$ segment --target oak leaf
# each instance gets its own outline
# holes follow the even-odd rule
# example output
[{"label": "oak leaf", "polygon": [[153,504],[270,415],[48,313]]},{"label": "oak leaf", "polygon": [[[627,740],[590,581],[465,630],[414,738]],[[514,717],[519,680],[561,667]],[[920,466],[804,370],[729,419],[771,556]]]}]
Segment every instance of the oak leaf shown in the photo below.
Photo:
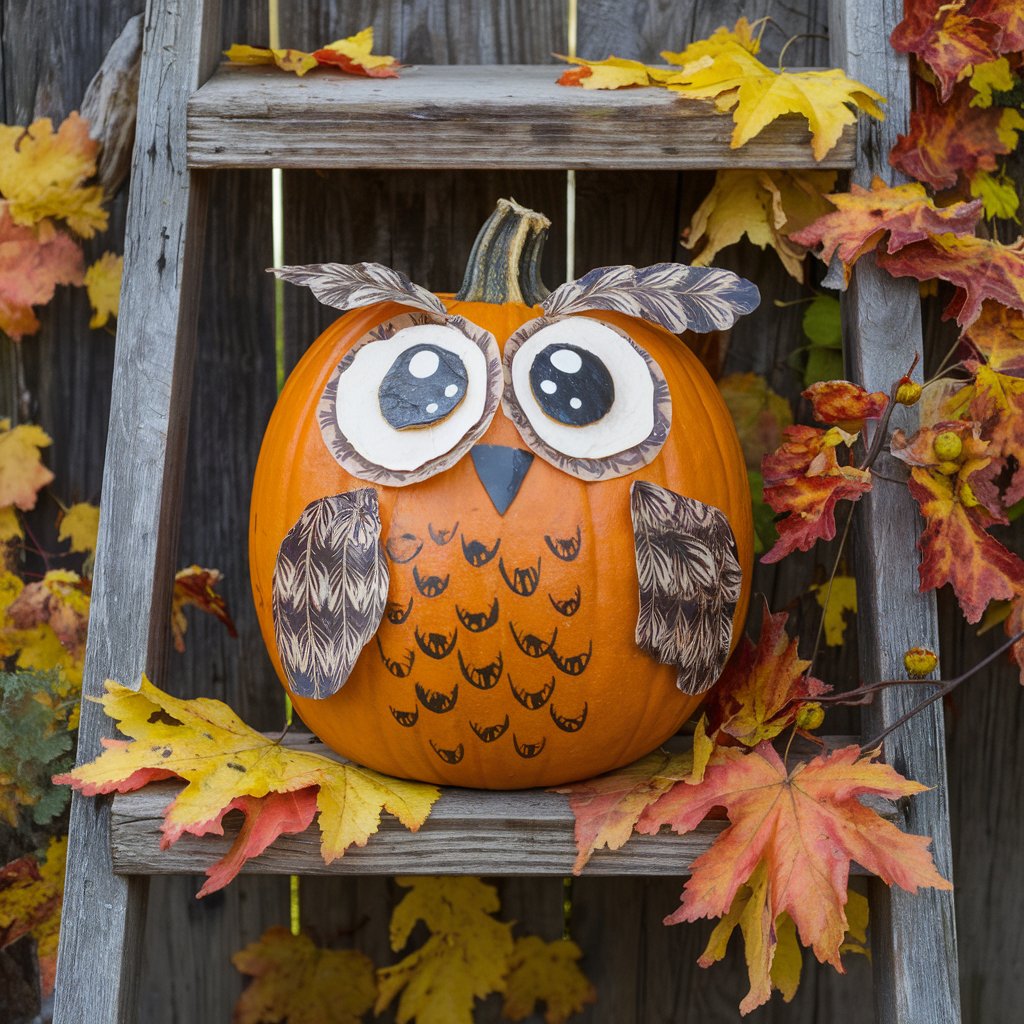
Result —
[{"label": "oak leaf", "polygon": [[352,36],[338,40],[314,52],[313,56],[322,65],[331,65],[351,74],[372,77],[398,77],[399,62],[393,56],[373,54],[374,31],[371,26]]},{"label": "oak leaf", "polygon": [[244,812],[248,822],[224,860],[206,871],[210,878],[199,894],[205,895],[229,881],[245,858],[263,851],[281,832],[303,831],[316,809],[325,864],[337,859],[352,845],[363,846],[378,829],[383,810],[393,813],[406,827],[415,832],[425,820],[440,791],[433,786],[389,778],[365,768],[284,746],[251,729],[224,703],[206,698],[183,700],[164,693],[143,677],[138,691],[108,680],[106,695],[98,700],[128,740],[104,740],[105,751],[94,761],[54,778],[55,783],[70,785],[86,795],[130,792],[159,779],[178,777],[187,783],[165,810],[162,845],[166,848],[186,832],[197,835],[222,831],[222,818],[233,807]]},{"label": "oak leaf", "polygon": [[844,380],[815,382],[801,393],[811,403],[813,416],[818,422],[841,427],[846,432],[857,432],[863,429],[866,420],[882,418],[890,398],[883,392],[870,393],[860,386]]},{"label": "oak leaf", "polygon": [[45,997],[53,992],[68,839],[64,836],[51,838],[42,864],[30,854],[0,868],[0,950],[6,947],[29,933],[34,937],[40,969],[40,984]]},{"label": "oak leaf", "polygon": [[54,474],[41,463],[42,450],[51,444],[52,440],[41,427],[33,424],[21,424],[12,428],[8,419],[0,419],[0,507],[14,506],[23,511],[28,511],[35,507],[38,492],[54,479]]},{"label": "oak leaf", "polygon": [[95,174],[99,143],[90,137],[88,123],[73,111],[54,132],[50,118],[40,118],[27,127],[0,125],[0,193],[7,202],[7,209],[14,224],[31,227],[50,218],[64,219],[71,231],[87,239],[107,226],[108,216],[102,206],[103,190],[100,185],[86,186],[84,182]]},{"label": "oak leaf", "polygon": [[795,550],[808,551],[819,539],[831,540],[836,534],[835,512],[838,502],[842,500],[854,502],[872,488],[870,473],[855,466],[839,462],[836,453],[839,446],[850,447],[857,438],[836,426],[826,430],[805,426],[794,426],[785,429],[783,444],[774,452],[765,456],[762,465],[765,500],[776,513],[789,513],[777,525],[780,540],[761,560],[766,563],[776,562]]},{"label": "oak leaf", "polygon": [[947,102],[941,103],[930,88],[919,90],[914,108],[911,112],[908,134],[899,136],[889,156],[891,164],[908,175],[937,189],[956,186],[960,172],[969,177],[979,170],[995,171],[998,156],[1010,153],[1017,147],[1018,132],[1024,128],[1024,119],[1018,111],[1009,107],[982,108],[972,105],[977,94],[966,81],[955,88]]},{"label": "oak leaf", "polygon": [[826,645],[831,646],[843,646],[847,622],[846,615],[857,611],[857,599],[856,582],[854,577],[840,574],[835,576],[830,582],[812,585],[810,588],[823,612],[823,628]]},{"label": "oak leaf", "polygon": [[214,589],[223,577],[218,569],[208,569],[194,564],[178,571],[175,576],[171,614],[172,633],[176,650],[182,653],[185,649],[184,637],[187,630],[187,620],[183,611],[186,606],[193,606],[212,615],[224,625],[231,637],[237,637],[237,632],[223,596]]},{"label": "oak leaf", "polygon": [[573,57],[558,55],[560,59],[577,66],[566,70],[557,80],[557,84],[565,86],[580,86],[589,90],[605,90],[652,85],[651,69],[640,62],[611,55],[604,60],[591,61]]},{"label": "oak leaf", "polygon": [[562,1024],[597,998],[594,988],[579,966],[582,953],[576,943],[564,938],[545,942],[536,935],[516,939],[510,959],[502,1015],[508,1020],[521,1021],[533,1015],[538,1003],[545,1003],[544,1021],[548,1024]]},{"label": "oak leaf", "polygon": [[267,929],[260,938],[234,954],[231,960],[236,969],[253,979],[240,996],[232,1016],[232,1024],[276,1024],[285,1020],[290,1024],[358,1024],[372,1007],[377,994],[373,962],[363,953],[352,949],[321,949],[305,934],[293,935],[287,928],[277,926]]},{"label": "oak leaf", "polygon": [[971,235],[981,215],[981,201],[956,203],[947,207],[937,207],[922,185],[915,182],[889,187],[881,178],[875,177],[869,190],[852,183],[849,193],[836,193],[825,196],[835,208],[804,228],[790,234],[791,241],[814,249],[821,259],[827,263],[837,256],[842,263],[847,281],[852,267],[862,255],[874,250],[888,233],[887,251],[893,253],[911,243],[927,239],[938,234]]},{"label": "oak leaf", "polygon": [[895,28],[890,37],[893,48],[900,52],[916,54],[933,70],[941,86],[940,99],[944,102],[948,99],[955,83],[970,74],[974,66],[995,60],[998,54],[996,47],[1002,32],[997,25],[974,16],[966,0],[915,0],[905,6],[905,17]]},{"label": "oak leaf", "polygon": [[123,271],[124,258],[111,252],[106,252],[86,269],[84,283],[93,313],[89,323],[90,328],[100,328],[106,325],[112,317],[116,318],[118,314],[121,282]]},{"label": "oak leaf", "polygon": [[292,72],[301,77],[320,64],[313,54],[290,48],[269,48],[257,47],[241,44],[233,44],[223,53],[230,62],[245,65],[260,65],[273,64],[285,71]]},{"label": "oak leaf", "polygon": [[46,231],[36,227],[25,227],[15,224],[8,209],[0,207],[0,329],[16,342],[37,332],[41,325],[32,307],[47,304],[52,298],[58,285],[82,283],[82,253],[77,243],[64,233],[54,230]]},{"label": "oak leaf", "polygon": [[[923,556],[919,568],[921,592],[950,584],[969,623],[978,622],[990,601],[1011,599],[1019,592],[1024,574],[1024,562],[987,533],[987,527],[1005,520],[996,504],[983,505],[978,496],[986,493],[972,486],[974,478],[990,464],[989,443],[981,438],[979,423],[957,421],[927,426],[908,439],[898,430],[891,439],[891,453],[910,466],[909,490],[917,502],[926,525],[917,544]],[[942,434],[956,434],[963,449],[947,476],[948,462],[935,453],[935,441]]]},{"label": "oak leaf", "polygon": [[979,316],[963,332],[962,338],[968,342],[984,357],[991,368],[999,372],[1024,376],[1024,312],[1010,308],[998,302],[989,300],[983,302]]},{"label": "oak leaf", "polygon": [[803,282],[805,247],[794,243],[789,236],[817,219],[831,209],[823,194],[830,192],[836,180],[835,172],[728,169],[719,169],[711,190],[694,213],[684,238],[686,247],[700,250],[691,263],[702,266],[709,265],[719,251],[745,238],[762,249],[769,245],[775,250],[790,276]]},{"label": "oak leaf", "polygon": [[396,1024],[472,1024],[474,1001],[505,990],[508,965],[514,948],[510,924],[497,921],[492,915],[500,909],[496,888],[472,877],[433,878],[421,877],[399,877],[396,883],[409,889],[393,911],[390,927],[391,947],[396,953],[404,948],[416,924],[422,921],[431,934],[424,944],[393,965],[377,971],[379,993],[374,1010],[378,1015],[397,998]]},{"label": "oak leaf", "polygon": [[667,87],[685,98],[714,100],[718,111],[732,111],[735,128],[729,145],[737,149],[753,138],[778,117],[793,113],[803,115],[808,121],[814,158],[820,161],[837,144],[844,128],[855,123],[858,109],[882,120],[884,115],[880,104],[885,102],[882,96],[865,85],[849,78],[839,69],[797,72],[774,71],[740,46],[733,46],[712,58],[710,66],[688,68],[668,79]]},{"label": "oak leaf", "polygon": [[619,850],[632,836],[634,827],[645,809],[673,786],[678,780],[690,777],[693,767],[693,755],[689,753],[670,754],[662,750],[657,750],[632,764],[593,779],[561,787],[554,791],[569,795],[569,803],[575,819],[575,840],[578,854],[573,866],[573,874],[579,874],[596,850],[605,849]]},{"label": "oak leaf", "polygon": [[798,657],[798,638],[792,638],[786,633],[787,612],[772,614],[764,603],[760,636],[756,645],[744,634],[710,696],[707,713],[711,736],[717,740],[723,734],[751,748],[777,736],[793,724],[803,704],[828,692],[832,688],[806,673],[811,663]]},{"label": "oak leaf", "polygon": [[[652,835],[665,825],[684,835],[698,825],[714,807],[723,807],[730,822],[708,851],[695,861],[678,909],[665,920],[667,924],[726,916],[744,884],[753,889],[745,913],[761,928],[770,929],[784,912],[794,920],[801,943],[812,948],[818,960],[842,969],[839,951],[848,927],[845,908],[850,864],[854,860],[887,883],[914,892],[920,887],[952,888],[936,871],[928,847],[931,839],[905,834],[860,801],[865,796],[899,799],[927,789],[852,746],[824,754],[789,769],[768,742],[751,751],[725,750],[708,769],[701,785],[677,785],[647,810],[636,831]],[[769,996],[763,985],[744,1000],[745,1011],[762,1002]],[[764,867],[764,885],[758,885],[757,870]]]},{"label": "oak leaf", "polygon": [[1011,245],[981,238],[942,235],[908,245],[894,254],[880,253],[878,264],[895,277],[912,277],[920,281],[938,278],[956,286],[957,294],[947,311],[962,326],[968,326],[977,318],[986,299],[991,299],[1018,310],[1024,310],[1024,238]]}]

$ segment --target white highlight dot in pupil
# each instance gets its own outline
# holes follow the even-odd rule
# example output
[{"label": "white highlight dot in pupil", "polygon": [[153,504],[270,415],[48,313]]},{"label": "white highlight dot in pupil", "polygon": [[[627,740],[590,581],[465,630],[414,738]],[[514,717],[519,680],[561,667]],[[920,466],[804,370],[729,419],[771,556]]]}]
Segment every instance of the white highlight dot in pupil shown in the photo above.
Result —
[{"label": "white highlight dot in pupil", "polygon": [[582,359],[578,353],[568,349],[560,349],[553,353],[550,358],[550,362],[556,369],[569,374],[574,374],[580,370],[582,363]]},{"label": "white highlight dot in pupil", "polygon": [[574,397],[570,399],[570,406],[574,409],[579,409],[582,405],[582,401],[578,398]]},{"label": "white highlight dot in pupil", "polygon": [[458,390],[458,384],[450,384],[445,388],[444,393],[445,397],[449,398],[453,397],[457,394]]},{"label": "white highlight dot in pupil", "polygon": [[424,379],[430,377],[437,371],[439,364],[439,358],[436,353],[428,350],[421,350],[411,357],[408,368],[411,375],[419,379]]},{"label": "white highlight dot in pupil", "polygon": [[540,388],[545,394],[552,395],[557,391],[557,384],[550,380],[545,380],[540,383]]},{"label": "white highlight dot in pupil", "polygon": [[426,405],[425,410],[428,414],[432,414],[438,411],[438,404],[433,402]]}]

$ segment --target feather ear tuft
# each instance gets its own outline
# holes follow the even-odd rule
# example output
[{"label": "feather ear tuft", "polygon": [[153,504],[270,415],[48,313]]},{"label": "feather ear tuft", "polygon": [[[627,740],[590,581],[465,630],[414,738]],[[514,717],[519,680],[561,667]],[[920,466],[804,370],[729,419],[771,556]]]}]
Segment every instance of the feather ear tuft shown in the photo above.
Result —
[{"label": "feather ear tuft", "polygon": [[309,288],[321,303],[341,310],[345,310],[390,301],[434,313],[445,314],[444,306],[434,294],[414,283],[402,273],[376,263],[343,264],[326,263],[312,265],[269,268],[268,272],[285,281]]},{"label": "feather ear tuft", "polygon": [[687,330],[702,332],[728,329],[741,316],[754,310],[760,302],[760,293],[754,284],[729,271],[716,268],[695,267],[673,263],[663,263],[643,268],[624,266],[599,268],[556,289],[541,304],[547,317],[587,311],[608,310],[620,312],[655,323],[675,333]]}]

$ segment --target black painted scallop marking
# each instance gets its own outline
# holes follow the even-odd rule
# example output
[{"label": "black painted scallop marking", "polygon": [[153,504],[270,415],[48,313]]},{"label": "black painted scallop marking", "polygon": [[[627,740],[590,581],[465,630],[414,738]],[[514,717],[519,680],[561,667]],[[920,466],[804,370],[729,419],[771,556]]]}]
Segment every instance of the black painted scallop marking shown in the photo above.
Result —
[{"label": "black painted scallop marking", "polygon": [[464,556],[472,567],[481,567],[489,563],[496,554],[500,546],[501,539],[496,540],[492,548],[488,548],[482,541],[474,540],[467,542],[463,534],[460,539]]},{"label": "black painted scallop marking", "polygon": [[439,714],[448,712],[455,707],[458,696],[458,683],[455,684],[450,694],[425,688],[419,683],[415,683],[415,689],[416,695],[421,704],[429,711]]},{"label": "black painted scallop marking", "polygon": [[536,589],[539,582],[542,559],[538,558],[536,566],[528,566],[524,568],[514,568],[511,579],[504,565],[503,559],[499,559],[499,570],[507,586],[517,595],[527,597],[532,596]]},{"label": "black painted scallop marking", "polygon": [[553,595],[549,594],[549,599],[554,608],[563,616],[570,617],[579,610],[581,602],[581,594],[580,587],[576,586],[574,593],[571,597],[561,601],[555,599]]},{"label": "black painted scallop marking", "polygon": [[428,531],[431,538],[434,543],[439,546],[446,546],[454,537],[458,529],[459,523],[458,521],[449,529],[444,528],[435,530],[432,524],[428,524]]},{"label": "black painted scallop marking", "polygon": [[418,720],[419,716],[419,709],[415,708],[411,711],[403,711],[389,705],[389,709],[398,724],[407,728],[414,726]]},{"label": "black painted scallop marking", "polygon": [[578,676],[585,670],[592,656],[592,641],[589,641],[587,650],[575,655],[564,657],[560,656],[552,645],[549,653],[552,660],[558,669],[569,676]]},{"label": "black painted scallop marking", "polygon": [[462,625],[471,632],[478,633],[487,630],[496,623],[499,611],[499,599],[495,598],[489,610],[481,612],[472,612],[464,611],[460,606],[456,605],[456,613]]},{"label": "black painted scallop marking", "polygon": [[464,747],[461,742],[454,749],[447,749],[439,747],[433,740],[430,740],[430,745],[439,758],[445,763],[449,765],[454,765],[459,763],[463,759],[464,753]]},{"label": "black painted scallop marking", "polygon": [[405,653],[405,658],[399,660],[388,657],[384,651],[379,636],[375,638],[380,656],[385,667],[391,674],[397,678],[406,678],[409,674],[415,658],[415,652],[408,648]]},{"label": "black painted scallop marking", "polygon": [[503,657],[500,650],[495,661],[481,667],[466,665],[460,650],[457,656],[461,672],[466,681],[478,689],[485,690],[492,689],[499,682],[503,669]]},{"label": "black painted scallop marking", "polygon": [[550,551],[560,560],[568,562],[574,561],[579,555],[581,548],[581,527],[577,525],[575,537],[563,538],[554,538],[549,535],[545,535],[545,541]]},{"label": "black painted scallop marking", "polygon": [[557,727],[563,731],[570,733],[578,732],[583,726],[586,720],[588,709],[588,704],[584,702],[583,708],[579,715],[575,716],[562,716],[557,713],[554,703],[550,705],[550,712],[552,719]]},{"label": "black painted scallop marking", "polygon": [[539,755],[543,750],[546,745],[546,738],[541,739],[539,743],[520,743],[514,733],[513,735],[513,743],[516,753],[521,757],[525,759],[531,759]]},{"label": "black painted scallop marking", "polygon": [[509,674],[509,684],[514,697],[523,707],[529,710],[537,710],[541,708],[550,700],[555,688],[555,681],[554,677],[537,691],[529,691],[517,687]]},{"label": "black painted scallop marking", "polygon": [[378,389],[378,402],[381,414],[394,429],[401,430],[426,426],[440,421],[452,412],[464,399],[468,385],[468,374],[462,359],[454,352],[433,344],[419,344],[410,347],[398,355],[384,377]]},{"label": "black painted scallop marking", "polygon": [[397,602],[388,602],[385,609],[385,617],[390,624],[395,625],[400,625],[404,624],[408,617],[413,606],[413,598],[410,596],[408,603],[404,608]]},{"label": "black painted scallop marking", "polygon": [[405,564],[413,560],[421,552],[424,542],[412,533],[404,533],[388,537],[386,544],[386,550],[390,559],[397,564]]},{"label": "black painted scallop marking", "polygon": [[490,743],[495,741],[501,737],[507,730],[510,724],[510,718],[506,713],[503,722],[489,726],[482,726],[471,721],[470,726],[475,735],[485,743]]},{"label": "black painted scallop marking", "polygon": [[443,579],[437,575],[433,575],[425,577],[421,577],[416,566],[413,566],[413,579],[416,586],[421,595],[430,598],[437,597],[444,593],[450,581],[450,574],[445,576]]},{"label": "black painted scallop marking", "polygon": [[437,660],[447,657],[455,647],[458,632],[457,628],[450,634],[431,632],[422,635],[418,627],[414,630],[414,637],[421,651],[427,656]]},{"label": "black painted scallop marking", "polygon": [[530,658],[540,658],[552,651],[557,635],[557,627],[553,632],[549,640],[545,641],[531,633],[517,633],[514,623],[510,621],[509,627],[515,641],[520,650]]}]

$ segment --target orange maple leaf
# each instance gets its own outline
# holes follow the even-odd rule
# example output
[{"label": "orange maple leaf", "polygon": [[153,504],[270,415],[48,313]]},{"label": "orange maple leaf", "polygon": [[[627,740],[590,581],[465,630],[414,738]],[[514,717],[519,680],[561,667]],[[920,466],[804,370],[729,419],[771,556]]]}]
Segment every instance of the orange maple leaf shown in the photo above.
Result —
[{"label": "orange maple leaf", "polygon": [[[716,807],[724,807],[730,823],[707,852],[695,861],[678,909],[664,920],[668,924],[723,916],[728,912],[739,889],[763,869],[764,881],[752,894],[769,928],[786,912],[796,924],[802,944],[812,948],[819,962],[828,962],[841,971],[840,950],[848,925],[845,910],[850,863],[854,860],[887,883],[914,892],[920,887],[952,888],[937,872],[928,849],[930,838],[905,834],[860,801],[865,795],[897,800],[927,789],[852,746],[825,754],[789,769],[767,741],[751,751],[727,750],[708,769],[700,785],[677,784],[646,811],[636,827],[641,834],[656,834],[663,825],[682,835],[692,830]],[[745,1012],[768,999],[770,984],[752,993],[740,1008]]]},{"label": "orange maple leaf", "polygon": [[856,432],[862,430],[866,420],[880,418],[884,413],[889,401],[888,395],[883,392],[868,393],[864,388],[845,380],[829,380],[815,383],[801,393],[811,403],[813,416],[818,422],[842,427],[845,431]]},{"label": "orange maple leaf", "polygon": [[1024,238],[1009,246],[983,238],[942,235],[908,245],[894,254],[880,253],[878,264],[895,277],[913,277],[922,282],[937,278],[957,286],[958,292],[946,311],[962,326],[970,325],[980,314],[983,301],[991,299],[1018,310],[1024,310]]},{"label": "orange maple leaf", "polygon": [[794,722],[803,704],[830,691],[831,687],[806,674],[811,662],[799,658],[797,638],[792,638],[786,633],[787,612],[772,614],[764,602],[760,636],[756,646],[747,636],[743,637],[711,694],[707,710],[709,732],[715,740],[723,733],[751,747],[777,736]]},{"label": "orange maple leaf", "polygon": [[953,90],[947,102],[940,103],[933,90],[927,87],[918,89],[907,135],[899,137],[890,154],[890,163],[910,176],[938,188],[955,187],[960,172],[970,177],[980,170],[993,171],[997,168],[997,156],[1008,154],[1016,148],[1018,131],[1024,128],[1024,118],[1015,108],[994,106],[983,108],[970,105],[976,94],[965,81]]},{"label": "orange maple leaf", "polygon": [[1002,33],[997,25],[975,16],[973,9],[965,13],[965,0],[915,0],[905,6],[905,17],[894,29],[890,38],[893,48],[900,52],[916,54],[933,70],[941,86],[940,98],[946,102],[956,82],[969,75],[973,66],[994,60],[998,57],[997,45]]},{"label": "orange maple leaf", "polygon": [[52,223],[46,221],[47,231],[40,227],[26,227],[15,224],[7,207],[0,205],[0,330],[16,341],[39,331],[40,323],[32,307],[49,303],[58,285],[80,285],[83,281],[83,256],[78,244],[64,233],[54,229]]},{"label": "orange maple leaf", "polygon": [[852,183],[849,193],[834,193],[826,197],[837,209],[833,212],[825,214],[804,228],[789,234],[791,240],[814,249],[822,261],[829,262],[837,255],[843,264],[847,280],[851,268],[862,255],[875,249],[888,232],[887,252],[894,252],[913,242],[923,240],[937,234],[972,234],[981,214],[981,201],[955,203],[947,207],[937,207],[922,185],[914,182],[888,187],[881,178],[875,177],[869,190]]},{"label": "orange maple leaf", "polygon": [[784,431],[785,442],[775,451],[763,458],[764,499],[776,513],[789,513],[775,524],[780,537],[774,546],[761,560],[766,563],[776,562],[795,550],[808,551],[818,539],[831,540],[836,534],[835,511],[839,500],[856,501],[872,487],[870,473],[851,465],[840,465],[836,453],[839,445],[851,446],[857,437],[834,427],[827,430],[806,426],[792,426]]},{"label": "orange maple leaf", "polygon": [[1024,312],[1007,307],[997,302],[989,300],[983,302],[979,316],[963,330],[962,338],[973,346],[984,357],[991,368],[1000,372],[1019,375],[1024,373]]},{"label": "orange maple leaf", "polygon": [[[973,487],[976,476],[990,464],[989,443],[981,438],[981,425],[961,420],[930,425],[909,438],[895,430],[891,443],[892,454],[910,466],[909,488],[927,524],[917,544],[923,555],[919,570],[921,592],[951,584],[968,622],[978,622],[990,601],[1011,599],[1019,592],[1024,575],[1024,562],[986,532],[989,526],[1005,521],[1000,508],[987,495],[985,489]],[[944,458],[940,438],[956,435],[962,450],[952,459]]]},{"label": "orange maple leaf", "polygon": [[383,78],[388,77],[398,77],[399,62],[393,56],[372,54],[374,31],[371,26],[352,36],[334,42],[313,52],[313,57],[322,65],[333,65],[348,73],[363,76]]},{"label": "orange maple leaf", "polygon": [[218,569],[207,569],[194,564],[176,572],[172,601],[171,620],[175,649],[182,653],[185,649],[184,637],[187,629],[187,621],[184,614],[184,607],[191,605],[214,616],[224,625],[231,637],[237,637],[237,631],[229,612],[224,598],[214,589],[223,577]]}]

